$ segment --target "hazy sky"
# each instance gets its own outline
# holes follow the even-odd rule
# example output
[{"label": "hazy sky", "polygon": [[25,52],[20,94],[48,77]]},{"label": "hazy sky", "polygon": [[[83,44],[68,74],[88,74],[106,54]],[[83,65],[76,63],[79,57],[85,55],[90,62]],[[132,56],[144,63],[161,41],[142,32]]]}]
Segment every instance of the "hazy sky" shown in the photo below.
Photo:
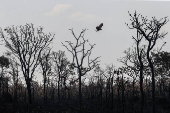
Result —
[{"label": "hazy sky", "polygon": [[[166,16],[170,19],[170,2],[166,1],[157,1],[121,0],[0,0],[0,27],[3,29],[8,26],[17,25],[23,25],[27,23],[33,23],[35,27],[42,26],[46,33],[51,32],[55,33],[55,39],[53,43],[53,51],[63,50],[64,51],[68,51],[62,46],[61,42],[68,40],[70,41],[75,40],[71,33],[68,29],[73,28],[76,35],[78,36],[82,29],[86,28],[88,29],[85,34],[85,38],[88,39],[91,44],[96,44],[92,52],[92,58],[99,56],[101,56],[100,60],[101,60],[100,64],[104,69],[105,64],[109,64],[113,63],[117,67],[121,66],[121,63],[118,62],[117,59],[123,56],[123,51],[132,46],[134,42],[131,37],[136,35],[135,30],[130,30],[125,24],[125,22],[130,23],[128,12],[133,13],[136,11],[149,19],[153,16],[159,19]],[[158,44],[159,48],[165,40],[167,43],[163,50],[169,51],[170,43],[170,34],[168,34],[164,40],[158,40],[157,46]],[[96,26],[101,23],[105,24],[102,31],[98,32],[95,31]],[[169,33],[170,29],[170,21],[162,28]],[[6,49],[1,45],[0,55],[2,55],[5,50]],[[71,61],[71,56],[68,52],[66,53]]]}]

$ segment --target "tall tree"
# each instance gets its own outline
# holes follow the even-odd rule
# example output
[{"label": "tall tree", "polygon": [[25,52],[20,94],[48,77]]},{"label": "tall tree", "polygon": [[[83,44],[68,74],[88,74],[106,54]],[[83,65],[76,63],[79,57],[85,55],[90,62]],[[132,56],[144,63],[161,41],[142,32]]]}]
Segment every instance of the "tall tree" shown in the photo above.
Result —
[{"label": "tall tree", "polygon": [[16,59],[10,52],[6,52],[6,55],[9,59],[10,63],[9,68],[11,69],[7,72],[11,75],[13,82],[14,87],[13,85],[14,88],[14,104],[18,103],[18,97],[17,99],[18,95],[16,94],[18,94],[17,90],[19,79],[19,64]]},{"label": "tall tree", "polygon": [[21,67],[25,80],[27,87],[29,99],[29,104],[32,104],[31,87],[31,82],[33,78],[34,72],[38,64],[39,59],[42,51],[47,47],[48,47],[51,42],[52,42],[54,35],[50,33],[48,34],[43,33],[43,29],[41,26],[38,30],[38,27],[36,31],[33,25],[34,24],[26,24],[26,25],[14,27],[15,26],[9,27],[8,26],[5,30],[6,32],[6,36],[1,29],[1,32],[0,30],[1,37],[5,42],[5,46],[17,57],[20,62]]},{"label": "tall tree", "polygon": [[51,75],[52,74],[51,67],[52,63],[50,61],[50,50],[46,49],[47,50],[44,50],[40,56],[39,60],[41,69],[42,71],[43,76],[44,88],[44,100],[47,104],[46,86],[47,78],[47,77]]},{"label": "tall tree", "polygon": [[131,29],[136,29],[137,31],[137,35],[141,35],[139,36],[144,37],[147,42],[148,42],[146,54],[149,65],[152,75],[152,112],[155,113],[155,81],[154,66],[152,61],[151,56],[150,54],[156,43],[158,39],[160,39],[164,38],[167,33],[160,33],[160,29],[168,22],[167,17],[162,18],[159,20],[154,17],[153,16],[151,20],[149,20],[145,17],[140,14],[137,14],[135,11],[134,15],[133,15],[129,13],[130,18],[131,17],[130,21],[131,19],[131,26],[128,27]]},{"label": "tall tree", "polygon": [[69,68],[70,63],[66,57],[65,52],[60,50],[57,52],[52,52],[53,59],[54,63],[55,67],[54,65],[55,71],[57,74],[58,91],[58,100],[60,100],[60,87],[62,83],[62,79],[64,79],[63,83],[66,89],[67,89],[66,83],[66,79],[68,75],[69,74],[73,71],[71,70],[73,69]]},{"label": "tall tree", "polygon": [[[109,97],[109,100],[111,100],[111,104],[110,108],[113,109],[114,108],[113,104],[114,106],[114,79],[116,78],[115,75],[115,68],[113,64],[109,65],[107,65],[106,68],[105,72],[106,70],[106,74],[103,75],[105,76],[107,81],[106,94],[106,101],[108,101],[109,102],[107,98],[108,98],[108,94],[109,96],[110,94],[110,89],[111,91],[111,99],[110,96]],[[109,90],[109,94],[107,93]]]},{"label": "tall tree", "polygon": [[[90,48],[86,50],[85,47],[85,46],[88,41],[89,40],[85,40],[84,36],[86,29],[82,30],[82,31],[78,37],[75,35],[73,29],[70,29],[76,41],[75,45],[70,41],[66,41],[68,44],[68,46],[62,43],[72,55],[73,57],[72,64],[76,69],[77,67],[79,82],[79,96],[80,108],[80,112],[82,112],[82,99],[81,82],[81,77],[91,70],[98,65],[98,59],[99,57],[94,58],[96,59],[90,60],[90,57],[92,50],[93,49],[95,44],[93,45],[89,44],[90,46]],[[85,67],[84,62],[84,61],[87,56],[87,64]],[[78,56],[81,55],[81,57]]]},{"label": "tall tree", "polygon": [[101,107],[103,107],[103,95],[104,81],[105,71],[99,66],[97,66],[94,70],[95,77],[97,78],[97,85],[99,88],[99,95]]},{"label": "tall tree", "polygon": [[[143,65],[147,63],[144,50],[145,50],[145,46],[141,47],[140,44],[143,37],[142,37],[137,33],[136,39],[134,36],[133,39],[135,40],[136,46],[134,49],[133,47],[123,52],[127,55],[121,59],[120,58],[120,62],[121,62],[128,68],[131,70],[135,71],[136,73],[141,72],[139,73],[140,75],[139,74],[140,81],[140,85],[141,99],[142,101],[141,106],[141,110],[143,113],[144,99],[143,83],[143,72],[145,65]],[[134,78],[136,76],[134,73],[133,78]]]}]

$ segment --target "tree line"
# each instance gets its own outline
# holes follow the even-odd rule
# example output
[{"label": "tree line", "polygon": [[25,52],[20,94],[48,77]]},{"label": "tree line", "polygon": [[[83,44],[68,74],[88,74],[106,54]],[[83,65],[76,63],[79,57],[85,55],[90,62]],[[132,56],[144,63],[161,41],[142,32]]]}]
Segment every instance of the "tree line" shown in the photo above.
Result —
[{"label": "tree line", "polygon": [[[170,90],[170,79],[169,75],[170,61],[170,53],[162,50],[166,43],[164,43],[158,50],[154,49],[157,41],[164,38],[167,33],[161,32],[161,28],[168,22],[167,17],[162,18],[159,20],[154,17],[150,20],[140,14],[134,13],[133,15],[129,13],[130,19],[130,24],[126,24],[128,28],[136,30],[136,36],[132,36],[136,47],[131,47],[124,51],[125,56],[117,60],[123,63],[123,66],[116,69],[113,64],[107,65],[104,69],[100,67],[99,62],[100,57],[91,58],[92,51],[95,45],[90,43],[85,37],[86,28],[85,30],[84,28],[78,36],[75,34],[73,29],[70,29],[72,35],[76,42],[66,41],[61,43],[72,56],[72,61],[69,61],[64,51],[60,50],[56,52],[52,50],[51,44],[56,36],[52,33],[45,34],[42,27],[34,28],[34,24],[27,24],[25,25],[8,27],[3,30],[1,28],[0,35],[4,44],[8,50],[4,55],[0,57],[0,65],[1,69],[0,82],[0,97],[1,111],[6,112],[50,112],[55,113],[59,112],[64,113],[79,113],[96,112],[101,113],[105,112],[128,113],[133,113],[137,112],[146,113],[166,112],[169,110]],[[43,80],[40,84],[36,79],[36,72],[41,73]]]}]

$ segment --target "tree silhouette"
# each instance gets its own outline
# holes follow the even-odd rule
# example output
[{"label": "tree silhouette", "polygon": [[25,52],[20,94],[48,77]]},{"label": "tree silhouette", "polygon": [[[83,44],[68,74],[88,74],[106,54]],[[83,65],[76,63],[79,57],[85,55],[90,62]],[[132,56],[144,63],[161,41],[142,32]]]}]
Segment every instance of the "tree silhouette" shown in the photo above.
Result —
[{"label": "tree silhouette", "polygon": [[[153,111],[151,112],[155,113],[155,76],[153,63],[151,58],[150,55],[151,52],[156,43],[157,40],[160,39],[164,38],[164,36],[168,33],[160,33],[160,29],[168,22],[167,17],[162,18],[159,20],[154,17],[153,16],[151,20],[149,20],[145,17],[140,14],[137,14],[135,10],[135,12],[134,15],[133,15],[129,13],[130,18],[131,17],[130,21],[131,19],[131,25],[129,25],[129,28],[132,29],[136,29],[137,31],[137,38],[132,37],[136,40],[137,44],[138,44],[139,41],[144,37],[148,43],[147,48],[146,54],[149,65],[152,75],[152,109]],[[139,52],[138,58],[140,59],[140,54]]]},{"label": "tree silhouette", "polygon": [[47,50],[42,51],[42,54],[41,54],[39,59],[40,65],[42,72],[43,76],[44,88],[44,100],[47,104],[46,86],[47,78],[48,77],[52,74],[52,73],[51,69],[52,71],[51,65],[52,67],[52,63],[50,61],[51,57],[50,59],[50,50],[47,49]]},{"label": "tree silhouette", "polygon": [[9,59],[10,63],[9,68],[11,69],[7,72],[11,75],[13,81],[14,91],[14,101],[15,103],[14,104],[18,103],[18,93],[17,89],[19,80],[19,64],[16,59],[10,52],[6,52],[6,55]]},{"label": "tree silhouette", "polygon": [[66,57],[65,52],[60,50],[57,52],[52,52],[53,59],[54,63],[54,68],[56,69],[54,69],[56,73],[57,77],[58,87],[58,100],[60,100],[60,87],[62,83],[62,79],[64,80],[63,82],[63,86],[64,85],[66,89],[68,89],[66,85],[66,78],[68,78],[68,75],[71,74],[71,73],[74,68],[73,69],[69,68],[70,63]]},{"label": "tree silhouette", "polygon": [[[0,95],[1,97],[1,93],[2,89],[1,91],[1,86],[3,83],[3,88],[5,85],[5,83],[9,81],[7,79],[4,75],[4,69],[9,67],[10,63],[8,58],[3,56],[2,57],[1,55],[0,60],[1,73],[0,76]],[[4,88],[3,89],[3,95],[4,93]],[[6,80],[7,80],[8,81],[6,81]]]},{"label": "tree silhouette", "polygon": [[156,71],[155,69],[155,71],[160,75],[169,75],[170,73],[169,74],[170,66],[170,53],[168,52],[163,51],[161,52],[156,53],[152,52],[152,56],[154,63]]},{"label": "tree silhouette", "polygon": [[17,58],[20,62],[21,67],[25,80],[27,87],[29,99],[29,103],[32,104],[31,87],[31,82],[36,68],[39,63],[39,59],[42,51],[47,47],[48,47],[51,42],[53,39],[53,35],[51,34],[47,34],[43,33],[42,28],[38,29],[37,30],[37,34],[33,25],[34,24],[27,24],[23,26],[14,27],[14,26],[6,28],[6,30],[5,30],[7,35],[4,35],[3,31],[0,31],[1,37],[5,41],[5,45]]},{"label": "tree silhouette", "polygon": [[[81,77],[91,70],[98,65],[98,59],[99,57],[94,58],[96,59],[90,60],[90,57],[92,50],[93,49],[95,44],[94,45],[88,44],[90,45],[90,49],[85,50],[85,46],[88,41],[89,40],[85,40],[84,36],[86,29],[82,30],[82,31],[78,37],[76,37],[76,35],[74,33],[73,29],[70,29],[76,41],[75,45],[70,41],[65,41],[69,44],[68,45],[67,47],[66,45],[62,43],[64,47],[66,47],[67,50],[72,54],[73,58],[72,63],[73,67],[77,68],[79,83],[79,96],[80,108],[80,112],[82,112],[82,99],[81,82]],[[85,67],[84,65],[84,61],[87,56],[87,66]],[[81,55],[81,57],[77,57],[79,56],[80,53]]]}]

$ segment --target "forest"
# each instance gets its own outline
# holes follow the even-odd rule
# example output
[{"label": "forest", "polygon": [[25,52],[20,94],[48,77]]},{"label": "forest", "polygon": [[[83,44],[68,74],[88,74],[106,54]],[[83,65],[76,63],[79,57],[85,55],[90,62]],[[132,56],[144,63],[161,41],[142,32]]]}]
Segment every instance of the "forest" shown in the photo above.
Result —
[{"label": "forest", "polygon": [[[93,58],[91,57],[92,51],[96,44],[91,44],[89,39],[86,39],[86,34],[87,29],[83,29],[79,34],[75,33],[73,29],[70,29],[70,37],[72,37],[72,41],[67,40],[61,44],[65,47],[65,50],[53,51],[51,45],[56,34],[50,33],[47,34],[43,32],[43,27],[35,28],[33,24],[27,24],[19,26],[14,26],[8,27],[3,30],[0,30],[0,35],[1,41],[8,50],[0,57],[0,112],[3,113],[170,113],[170,52],[166,51],[162,51],[162,47],[166,46],[166,42],[161,45],[160,44],[158,49],[154,48],[159,40],[166,37],[167,32],[162,32],[161,29],[169,20],[165,17],[158,19],[154,17],[149,19],[141,14],[133,13],[128,12],[130,21],[124,25],[130,30],[134,29],[136,33],[131,35],[133,36],[128,39],[133,41],[135,45],[124,50],[124,56],[117,60],[122,63],[123,67],[115,68],[114,64],[108,64],[104,67],[100,67],[100,55]],[[68,51],[72,55],[71,61],[69,61],[64,51]],[[39,82],[36,78],[38,72],[42,76],[43,80]]]}]

